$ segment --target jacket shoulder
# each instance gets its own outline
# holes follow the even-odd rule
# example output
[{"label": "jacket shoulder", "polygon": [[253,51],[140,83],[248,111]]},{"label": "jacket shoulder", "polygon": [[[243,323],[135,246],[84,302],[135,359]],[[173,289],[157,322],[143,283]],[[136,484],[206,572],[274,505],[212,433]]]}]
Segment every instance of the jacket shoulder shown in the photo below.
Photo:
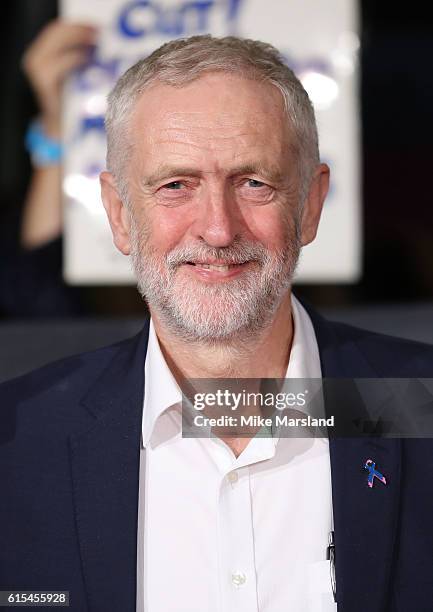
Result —
[{"label": "jacket shoulder", "polygon": [[85,409],[80,407],[81,400],[96,381],[101,378],[112,363],[118,361],[133,343],[135,338],[129,338],[118,343],[88,352],[75,355],[56,361],[23,375],[0,384],[0,418],[2,422],[2,428],[0,432],[0,442],[6,442],[25,432],[33,436],[48,435],[48,431],[55,435],[71,432],[76,428],[94,420]]},{"label": "jacket shoulder", "polygon": [[341,344],[354,344],[373,368],[384,376],[395,377],[433,377],[433,345],[411,340],[370,331],[342,323],[326,321]]},{"label": "jacket shoulder", "polygon": [[25,400],[44,392],[64,389],[66,386],[77,392],[88,382],[99,375],[122,348],[131,342],[131,338],[90,351],[69,356],[55,361],[12,379],[6,381],[0,384],[0,395],[2,399],[7,397]]}]

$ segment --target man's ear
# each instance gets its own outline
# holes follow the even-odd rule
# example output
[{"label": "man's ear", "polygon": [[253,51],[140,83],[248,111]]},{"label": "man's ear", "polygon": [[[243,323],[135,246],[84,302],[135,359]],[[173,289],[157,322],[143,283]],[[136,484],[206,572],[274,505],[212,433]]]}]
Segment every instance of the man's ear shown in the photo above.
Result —
[{"label": "man's ear", "polygon": [[111,173],[105,171],[100,174],[101,195],[103,203],[110,225],[113,237],[113,241],[118,250],[125,255],[130,255],[130,227],[129,212],[119,195],[115,179]]},{"label": "man's ear", "polygon": [[310,243],[315,239],[324,202],[328,192],[329,186],[330,170],[327,164],[320,163],[316,168],[314,172],[309,191],[304,202],[301,220],[301,244],[304,246]]}]

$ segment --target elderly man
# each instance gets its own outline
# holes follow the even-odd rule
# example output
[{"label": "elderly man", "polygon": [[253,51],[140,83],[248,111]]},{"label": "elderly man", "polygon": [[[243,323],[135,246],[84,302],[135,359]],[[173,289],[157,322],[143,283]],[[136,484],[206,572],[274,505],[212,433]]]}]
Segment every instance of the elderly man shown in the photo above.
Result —
[{"label": "elderly man", "polygon": [[[140,335],[117,345],[57,363],[5,385],[1,390],[4,430],[0,462],[2,475],[0,582],[2,590],[68,590],[72,610],[99,612],[255,611],[266,612],[336,610],[367,612],[432,609],[433,583],[431,567],[433,498],[422,493],[433,481],[432,445],[428,441],[238,437],[183,438],[180,393],[189,379],[208,378],[428,377],[433,375],[433,348],[326,322],[292,296],[291,285],[300,249],[315,237],[329,181],[329,168],[320,162],[313,108],[303,87],[272,46],[256,41],[205,36],[169,42],[126,72],[111,93],[107,115],[108,171],[101,174],[102,197],[117,248],[132,260],[139,287],[152,315]],[[335,547],[328,541],[335,531]]]}]

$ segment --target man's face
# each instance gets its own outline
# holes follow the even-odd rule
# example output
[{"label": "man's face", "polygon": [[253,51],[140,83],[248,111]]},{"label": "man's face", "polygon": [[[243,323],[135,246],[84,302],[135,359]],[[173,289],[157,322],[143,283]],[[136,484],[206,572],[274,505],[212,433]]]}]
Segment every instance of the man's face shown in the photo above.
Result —
[{"label": "man's face", "polygon": [[141,293],[145,296],[152,314],[158,317],[176,333],[190,339],[217,340],[255,332],[269,321],[289,288],[302,243],[309,242],[303,236],[299,180],[294,136],[288,128],[281,94],[275,87],[228,74],[216,73],[206,75],[186,86],[175,88],[158,82],[147,89],[138,101],[131,119],[133,150],[128,170],[128,185],[130,216],[122,215],[126,228],[124,236],[118,237],[106,203],[117,246],[125,253],[130,253]]}]

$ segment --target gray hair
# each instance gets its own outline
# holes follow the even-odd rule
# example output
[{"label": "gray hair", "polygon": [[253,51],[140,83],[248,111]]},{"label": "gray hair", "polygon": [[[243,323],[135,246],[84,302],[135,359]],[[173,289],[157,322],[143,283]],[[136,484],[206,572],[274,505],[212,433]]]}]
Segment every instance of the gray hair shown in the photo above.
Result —
[{"label": "gray hair", "polygon": [[122,198],[128,203],[128,194],[125,170],[131,155],[132,140],[129,130],[129,120],[137,99],[145,88],[156,81],[176,87],[181,87],[199,78],[205,73],[218,71],[237,74],[259,81],[272,84],[278,88],[283,96],[286,113],[295,135],[300,178],[300,202],[301,206],[308,191],[314,169],[319,162],[318,139],[314,110],[307,93],[291,69],[285,64],[282,56],[276,48],[264,42],[230,36],[219,38],[208,35],[201,35],[171,41],[161,46],[146,58],[138,61],[121,76],[109,95],[105,124],[107,135],[107,168],[114,175]]}]

